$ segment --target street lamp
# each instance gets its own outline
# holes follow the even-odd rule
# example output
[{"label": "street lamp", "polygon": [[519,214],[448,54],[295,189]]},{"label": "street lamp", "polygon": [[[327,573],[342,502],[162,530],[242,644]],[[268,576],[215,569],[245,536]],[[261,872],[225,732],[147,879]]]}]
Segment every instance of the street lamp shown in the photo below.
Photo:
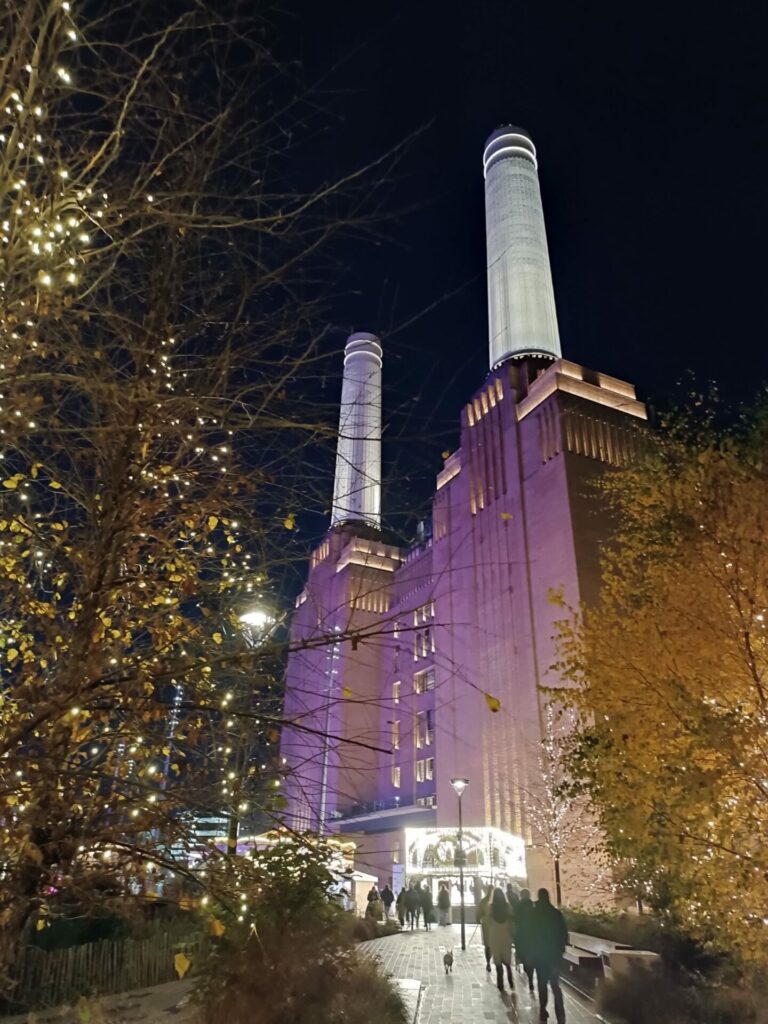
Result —
[{"label": "street lamp", "polygon": [[[237,845],[240,828],[240,813],[244,806],[241,801],[242,776],[247,770],[248,756],[247,744],[244,740],[242,722],[238,725],[238,735],[236,741],[234,768],[235,774],[231,791],[232,808],[229,818],[227,832],[227,853],[234,856],[237,852]],[[266,638],[270,629],[275,623],[275,617],[263,608],[255,607],[239,615],[238,620],[242,628],[242,634],[248,646],[252,649],[257,648]],[[250,692],[246,696],[250,701]]]},{"label": "street lamp", "polygon": [[462,796],[469,782],[466,778],[455,777],[451,779],[451,784],[458,797],[459,816],[458,839],[458,852],[454,860],[459,866],[461,946],[462,951],[466,951],[465,923],[464,865],[465,859],[463,848]]}]

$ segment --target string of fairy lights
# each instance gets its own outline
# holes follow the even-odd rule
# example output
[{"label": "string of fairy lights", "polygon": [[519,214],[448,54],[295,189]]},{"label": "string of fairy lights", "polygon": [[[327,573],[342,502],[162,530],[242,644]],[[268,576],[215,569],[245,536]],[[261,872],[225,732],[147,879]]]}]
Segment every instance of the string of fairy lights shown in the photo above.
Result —
[{"label": "string of fairy lights", "polygon": [[[239,520],[224,511],[242,485],[233,469],[233,430],[194,401],[194,364],[171,330],[137,368],[152,383],[142,419],[136,424],[136,447],[144,453],[125,477],[133,497],[148,508],[133,519],[135,530],[123,554],[125,579],[98,608],[91,643],[103,653],[102,678],[113,681],[109,708],[84,694],[62,709],[57,724],[70,732],[73,751],[63,772],[62,793],[78,774],[96,811],[73,804],[72,815],[100,814],[102,821],[130,822],[134,832],[149,837],[182,806],[186,795],[173,784],[183,779],[201,731],[194,718],[151,692],[155,677],[175,662],[178,672],[167,675],[177,695],[194,691],[196,705],[220,716],[225,734],[238,726],[232,690],[220,695],[216,670],[192,653],[194,643],[210,652],[225,647],[226,631],[188,612],[189,593],[202,605],[210,593],[234,610],[262,594],[265,582]],[[0,558],[7,581],[20,585],[26,594],[17,615],[4,621],[0,658],[5,684],[0,692],[1,713],[12,722],[32,713],[20,680],[34,678],[43,689],[53,673],[67,662],[84,604],[76,584],[78,531],[102,520],[108,499],[101,484],[85,497],[74,491],[49,451],[34,463],[27,453],[46,450],[47,408],[37,411],[13,384],[22,364],[51,365],[47,325],[78,310],[103,250],[114,243],[126,213],[102,182],[102,169],[87,148],[61,147],[51,112],[77,89],[77,71],[65,59],[82,40],[68,0],[56,0],[34,63],[25,63],[18,84],[7,93],[0,124],[0,336],[0,439]],[[15,785],[5,821],[24,830],[24,815],[35,812],[35,786],[40,787],[38,734],[21,737],[11,755]],[[235,764],[236,744],[227,740],[215,747],[219,800],[244,791],[248,778],[236,779],[236,769],[247,773],[250,765]],[[77,847],[82,864],[111,849],[107,825]],[[130,705],[136,694],[117,680],[143,679],[151,714],[144,717]],[[147,216],[158,207],[156,194],[136,196]],[[42,635],[29,625],[36,620],[65,624]],[[225,612],[230,625],[237,627],[237,610]],[[256,719],[251,728],[265,731],[266,723]],[[167,720],[155,717],[167,705]]]}]

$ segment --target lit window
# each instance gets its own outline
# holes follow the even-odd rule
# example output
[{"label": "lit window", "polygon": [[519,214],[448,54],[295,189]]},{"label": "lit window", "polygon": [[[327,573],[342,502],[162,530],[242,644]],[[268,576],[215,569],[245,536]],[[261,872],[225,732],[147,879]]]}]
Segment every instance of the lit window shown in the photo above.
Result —
[{"label": "lit window", "polygon": [[414,674],[414,693],[419,694],[429,691],[435,688],[435,672],[433,667]]},{"label": "lit window", "polygon": [[401,770],[399,765],[393,765],[391,773],[392,785],[395,788],[400,788],[401,780]]},{"label": "lit window", "polygon": [[432,780],[434,776],[434,758],[429,758],[424,761],[425,769],[425,780]]},{"label": "lit window", "polygon": [[423,625],[435,616],[435,608],[434,601],[430,601],[415,609],[414,614],[414,626]]},{"label": "lit window", "polygon": [[416,720],[416,747],[419,748],[430,745],[433,739],[433,714],[431,710],[417,713]]},{"label": "lit window", "polygon": [[425,779],[425,760],[416,760],[416,782],[423,782]]},{"label": "lit window", "polygon": [[391,735],[392,747],[395,750],[399,749],[400,745],[400,720],[396,720],[391,723],[392,727]]},{"label": "lit window", "polygon": [[400,700],[400,693],[401,683],[398,681],[392,684],[392,699],[394,704],[398,704]]},{"label": "lit window", "polygon": [[432,626],[428,626],[423,629],[416,631],[414,643],[414,660],[426,657],[435,651],[435,646]]}]

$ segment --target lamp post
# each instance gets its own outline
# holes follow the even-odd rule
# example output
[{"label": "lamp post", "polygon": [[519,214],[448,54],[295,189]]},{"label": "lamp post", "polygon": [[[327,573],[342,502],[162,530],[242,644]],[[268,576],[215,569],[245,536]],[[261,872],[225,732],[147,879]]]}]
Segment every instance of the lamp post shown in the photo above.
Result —
[{"label": "lamp post", "polygon": [[459,866],[461,946],[462,951],[466,951],[465,922],[464,864],[465,860],[463,846],[462,796],[469,782],[466,778],[455,777],[451,779],[451,784],[458,797],[459,818],[458,837],[458,852],[454,860]]},{"label": "lamp post", "polygon": [[[234,856],[237,852],[237,845],[240,828],[240,816],[243,809],[241,802],[243,775],[247,770],[250,753],[247,741],[243,734],[243,726],[241,721],[238,725],[238,734],[236,740],[233,783],[231,796],[232,800],[232,809],[229,817],[227,831],[227,853]],[[275,619],[267,610],[257,607],[245,612],[239,616],[239,622],[242,628],[242,634],[248,647],[255,650],[265,639],[269,630],[275,623]],[[251,697],[250,691],[245,698],[250,701]]]}]

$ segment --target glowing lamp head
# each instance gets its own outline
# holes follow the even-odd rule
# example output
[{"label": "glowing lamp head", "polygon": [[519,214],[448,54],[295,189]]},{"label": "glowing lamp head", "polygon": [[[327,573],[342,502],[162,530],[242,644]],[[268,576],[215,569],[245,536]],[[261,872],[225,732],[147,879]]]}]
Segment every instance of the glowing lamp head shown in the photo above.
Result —
[{"label": "glowing lamp head", "polygon": [[450,780],[452,786],[458,797],[461,797],[469,783],[469,779],[457,777]]},{"label": "glowing lamp head", "polygon": [[254,609],[240,615],[239,620],[243,625],[255,630],[263,629],[272,624],[274,620],[270,614],[262,609]]}]

